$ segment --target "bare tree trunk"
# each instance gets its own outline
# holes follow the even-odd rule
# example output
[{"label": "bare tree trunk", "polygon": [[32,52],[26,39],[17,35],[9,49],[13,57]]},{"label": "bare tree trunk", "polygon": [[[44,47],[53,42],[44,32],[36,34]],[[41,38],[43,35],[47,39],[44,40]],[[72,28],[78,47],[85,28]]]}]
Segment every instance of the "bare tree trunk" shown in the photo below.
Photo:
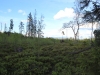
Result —
[{"label": "bare tree trunk", "polygon": [[91,46],[93,43],[93,19],[92,21],[92,26],[91,37]]},{"label": "bare tree trunk", "polygon": [[71,27],[73,31],[75,39],[76,40],[78,35],[79,29],[79,24],[77,20],[77,25],[78,27],[76,33],[75,30],[74,26]]}]

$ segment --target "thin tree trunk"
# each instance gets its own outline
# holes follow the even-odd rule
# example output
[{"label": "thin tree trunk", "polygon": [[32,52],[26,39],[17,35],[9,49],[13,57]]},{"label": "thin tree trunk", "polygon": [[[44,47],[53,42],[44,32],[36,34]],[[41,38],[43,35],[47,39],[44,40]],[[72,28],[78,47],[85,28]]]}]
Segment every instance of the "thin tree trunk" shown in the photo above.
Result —
[{"label": "thin tree trunk", "polygon": [[93,19],[92,21],[92,26],[91,37],[91,43],[93,40]]},{"label": "thin tree trunk", "polygon": [[75,34],[75,30],[74,26],[71,27],[73,31],[75,39],[75,41],[77,36],[78,36],[79,27],[79,23],[77,22],[78,29],[77,30]]}]

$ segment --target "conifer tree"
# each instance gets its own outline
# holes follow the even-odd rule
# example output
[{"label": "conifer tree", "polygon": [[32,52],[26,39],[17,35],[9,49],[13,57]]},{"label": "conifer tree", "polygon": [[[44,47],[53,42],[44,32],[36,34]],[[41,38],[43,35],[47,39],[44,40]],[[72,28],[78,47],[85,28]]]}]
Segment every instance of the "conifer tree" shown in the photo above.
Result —
[{"label": "conifer tree", "polygon": [[12,29],[13,31],[13,25],[14,27],[13,20],[14,19],[10,19],[10,24],[9,31],[10,33]]},{"label": "conifer tree", "polygon": [[5,25],[4,32],[7,32],[6,22]]},{"label": "conifer tree", "polygon": [[33,18],[31,14],[31,11],[28,17],[27,28],[27,32],[29,37],[32,37],[33,33],[33,26],[34,28],[33,22]]},{"label": "conifer tree", "polygon": [[20,33],[21,35],[24,30],[24,25],[22,21],[21,20],[19,27],[19,28]]},{"label": "conifer tree", "polygon": [[32,36],[36,37],[37,35],[37,12],[35,8],[35,10],[33,22],[33,31],[34,35]]},{"label": "conifer tree", "polygon": [[43,18],[44,20],[44,16],[42,14],[40,20],[38,20],[38,22],[37,33],[39,38],[42,37],[43,37],[43,31],[42,31],[44,27],[43,20],[44,22]]},{"label": "conifer tree", "polygon": [[31,12],[28,17],[27,28],[27,33],[29,37],[43,37],[43,35],[41,34],[43,34],[42,30],[44,27],[43,20],[44,18],[42,14],[39,20],[37,20],[37,13],[35,8],[35,10],[34,16],[33,18]]}]

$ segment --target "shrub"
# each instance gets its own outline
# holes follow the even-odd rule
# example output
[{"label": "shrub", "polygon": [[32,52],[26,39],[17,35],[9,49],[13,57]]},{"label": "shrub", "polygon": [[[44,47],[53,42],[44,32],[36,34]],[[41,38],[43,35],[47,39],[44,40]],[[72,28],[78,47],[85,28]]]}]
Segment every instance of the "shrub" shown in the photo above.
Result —
[{"label": "shrub", "polygon": [[99,29],[94,31],[95,41],[97,46],[100,46],[100,30]]}]

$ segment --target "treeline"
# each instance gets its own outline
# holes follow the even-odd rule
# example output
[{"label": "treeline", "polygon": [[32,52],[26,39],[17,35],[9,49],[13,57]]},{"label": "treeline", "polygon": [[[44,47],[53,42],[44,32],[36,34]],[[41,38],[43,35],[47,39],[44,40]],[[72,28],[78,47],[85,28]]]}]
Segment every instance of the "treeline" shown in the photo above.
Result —
[{"label": "treeline", "polygon": [[[25,36],[32,37],[44,37],[43,34],[43,30],[45,26],[44,21],[44,17],[42,14],[38,20],[37,17],[37,12],[35,8],[35,12],[33,16],[32,17],[31,11],[29,14],[27,18],[26,33],[25,31],[25,27],[23,22],[21,21],[19,24],[19,33],[21,34],[25,33]],[[6,32],[11,33],[12,32],[14,25],[13,19],[10,19],[10,26],[8,32],[7,30],[6,23],[5,25],[4,32],[5,32],[8,33]],[[2,27],[2,23],[1,22],[1,27]],[[2,28],[1,28],[1,29],[2,29]]]}]

